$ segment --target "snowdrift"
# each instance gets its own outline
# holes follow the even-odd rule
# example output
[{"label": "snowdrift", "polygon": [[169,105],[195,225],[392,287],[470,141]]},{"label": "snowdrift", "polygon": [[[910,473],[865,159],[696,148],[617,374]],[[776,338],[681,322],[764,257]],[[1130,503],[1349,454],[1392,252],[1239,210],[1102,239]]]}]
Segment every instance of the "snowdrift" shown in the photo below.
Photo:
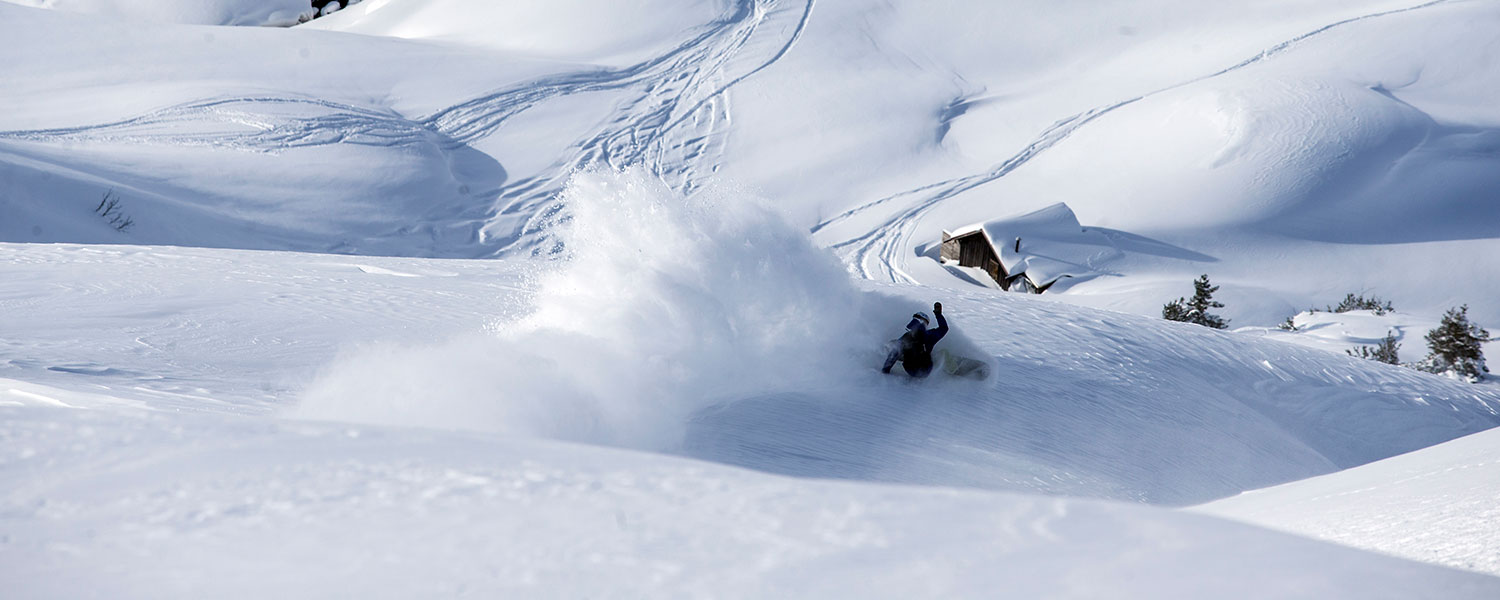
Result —
[{"label": "snowdrift", "polygon": [[1490,430],[1374,463],[1322,476],[1255,491],[1195,507],[1196,511],[1393,555],[1496,575],[1500,575],[1500,557],[1494,552],[1500,521],[1500,490],[1500,430]]}]

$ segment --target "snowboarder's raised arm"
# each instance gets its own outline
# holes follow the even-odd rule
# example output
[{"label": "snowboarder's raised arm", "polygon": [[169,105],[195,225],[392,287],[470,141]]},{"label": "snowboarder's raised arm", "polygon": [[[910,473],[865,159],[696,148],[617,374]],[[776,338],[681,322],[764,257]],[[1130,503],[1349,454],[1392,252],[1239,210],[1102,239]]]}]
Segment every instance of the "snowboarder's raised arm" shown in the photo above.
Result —
[{"label": "snowboarder's raised arm", "polygon": [[949,329],[948,325],[945,318],[942,313],[942,307],[941,303],[934,303],[934,314],[938,323],[938,328],[927,330],[925,335],[927,344],[930,346],[936,343],[945,336]]}]

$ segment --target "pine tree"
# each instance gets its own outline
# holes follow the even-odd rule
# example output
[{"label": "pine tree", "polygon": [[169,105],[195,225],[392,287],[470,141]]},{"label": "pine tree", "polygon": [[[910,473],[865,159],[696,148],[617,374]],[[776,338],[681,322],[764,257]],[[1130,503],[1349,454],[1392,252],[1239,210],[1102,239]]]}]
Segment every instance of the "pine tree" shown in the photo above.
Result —
[{"label": "pine tree", "polygon": [[1395,365],[1399,364],[1399,349],[1400,345],[1393,333],[1389,332],[1377,346],[1360,346],[1345,351],[1352,356]]},{"label": "pine tree", "polygon": [[1167,320],[1183,322],[1190,322],[1188,311],[1185,304],[1185,299],[1180,298],[1163,306],[1162,313],[1162,317]]},{"label": "pine tree", "polygon": [[1212,286],[1209,281],[1208,276],[1204,274],[1194,282],[1195,292],[1191,299],[1180,298],[1163,306],[1162,317],[1169,320],[1193,323],[1216,329],[1223,329],[1227,328],[1228,321],[1207,311],[1213,308],[1221,308],[1225,305],[1212,299],[1212,294],[1218,290],[1220,286]]},{"label": "pine tree", "polygon": [[1488,371],[1482,353],[1482,344],[1491,340],[1489,332],[1470,322],[1467,316],[1467,304],[1447,311],[1438,327],[1425,334],[1430,353],[1419,365],[1421,369],[1436,373],[1454,373],[1472,382],[1480,381]]}]

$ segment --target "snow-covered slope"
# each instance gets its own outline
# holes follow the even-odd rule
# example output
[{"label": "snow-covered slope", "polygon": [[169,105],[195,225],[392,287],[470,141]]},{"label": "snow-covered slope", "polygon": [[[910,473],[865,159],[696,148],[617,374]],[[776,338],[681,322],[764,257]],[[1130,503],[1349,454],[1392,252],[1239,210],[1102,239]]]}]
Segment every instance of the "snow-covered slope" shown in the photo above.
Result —
[{"label": "snow-covered slope", "polygon": [[[136,596],[526,593],[736,595],[890,594],[990,595],[999,585],[1024,597],[1276,595],[1494,597],[1495,579],[1348,550],[1196,515],[1098,500],[1180,506],[1350,468],[1500,425],[1498,390],[1352,358],[1333,346],[1362,337],[1358,315],[1311,323],[1292,345],[1269,326],[1357,291],[1394,301],[1411,341],[1446,308],[1467,302],[1480,325],[1500,324],[1500,224],[1493,209],[1499,3],[1451,0],[1063,3],[567,0],[542,9],[480,0],[367,0],[355,8],[291,30],[156,24],[0,3],[0,440],[0,581],[34,596],[78,596],[109,589]],[[937,263],[939,231],[1062,203],[1119,252],[1090,279],[1042,297],[1001,294]],[[989,363],[991,379],[910,381],[880,375],[881,346],[938,300],[955,327],[942,346]],[[1161,321],[1155,315],[1204,271],[1213,274],[1235,333]]]},{"label": "snow-covered slope", "polygon": [[[718,20],[730,21],[746,16],[724,11],[729,3],[719,0],[637,0],[630,2],[600,2],[596,0],[550,0],[546,2],[476,2],[472,0],[384,0],[356,5],[321,20],[307,24],[306,28],[349,32],[367,35],[451,42],[515,54],[561,60],[624,66],[661,54],[694,30],[711,31]],[[753,10],[754,3],[737,2],[734,11]]]},{"label": "snow-covered slope", "polygon": [[309,0],[0,0],[7,3],[132,21],[210,25],[243,26],[290,26],[312,18],[316,12]]},{"label": "snow-covered slope", "polygon": [[1198,511],[1408,558],[1500,575],[1500,474],[1500,430],[1491,430],[1360,467],[1245,494],[1195,507]]},{"label": "snow-covered slope", "polygon": [[101,403],[67,392],[0,380],[5,440],[0,455],[0,583],[12,599],[75,597],[162,598],[518,596],[548,598],[664,596],[755,598],[786,596],[1088,598],[1093,597],[1488,598],[1500,593],[1500,579],[1380,556],[1193,514],[1119,504],[938,489],[844,484],[779,477],[662,456],[482,436],[164,412]]},{"label": "snow-covered slope", "polygon": [[[1194,503],[1376,460],[1500,424],[1500,396],[1489,389],[1337,354],[1147,318],[977,291],[941,295],[956,331],[942,345],[991,362],[995,379],[913,385],[879,375],[879,347],[934,296],[918,287],[853,286],[828,256],[749,197],[712,189],[688,200],[639,172],[580,176],[569,194],[571,260],[566,263],[360,260],[272,253],[6,246],[16,340],[1,376],[139,398],[165,408],[191,406],[208,396],[225,411],[263,413],[302,395],[300,416],[382,424],[456,428],[665,451],[790,474],[1043,492],[1175,504]],[[214,294],[192,291],[214,281]]]},{"label": "snow-covered slope", "polygon": [[[1377,291],[1411,312],[1434,315],[1466,301],[1481,322],[1499,322],[1493,245],[1500,228],[1491,205],[1495,75],[1490,34],[1500,16],[1491,2],[1361,0],[1214,4],[1161,0],[1112,7],[904,1],[875,5],[761,1],[675,5],[569,2],[542,10],[470,0],[366,2],[312,24],[366,34],[353,38],[305,27],[267,32],[117,25],[2,5],[10,39],[0,135],[14,218],[0,232],[9,241],[132,242],[456,257],[529,254],[552,244],[542,221],[572,168],[596,162],[646,165],[683,190],[724,178],[759,189],[869,277],[954,288],[973,285],[939,267],[930,250],[941,230],[1067,201],[1082,221],[1134,242],[1109,276],[1069,290],[1068,301],[1151,314],[1199,273],[1212,272],[1236,324],[1266,326],[1352,291]],[[111,187],[139,212],[129,236],[103,228],[85,212]],[[75,40],[61,51],[44,43],[60,34]]]},{"label": "snow-covered slope", "polygon": [[[570,192],[572,262],[431,260],[129,246],[1,245],[8,333],[0,374],[6,381],[0,420],[10,453],[3,465],[4,578],[36,597],[114,589],[125,595],[160,595],[166,577],[183,583],[166,595],[283,593],[292,589],[409,591],[558,589],[561,595],[611,589],[707,590],[723,581],[745,582],[746,595],[847,590],[907,594],[869,573],[923,569],[926,584],[973,596],[1000,577],[1034,595],[1087,596],[1095,583],[1139,596],[1220,594],[1234,591],[1359,597],[1375,585],[1448,597],[1485,597],[1496,584],[1175,514],[1079,501],[859,485],[843,487],[599,448],[603,445],[649,449],[787,474],[1183,503],[1329,471],[1494,425],[1500,400],[1484,388],[1279,342],[1016,296],[944,294],[956,330],[944,344],[990,353],[996,380],[908,383],[880,376],[873,348],[931,295],[919,287],[853,286],[796,231],[732,192],[705,193],[686,202],[650,177],[602,174],[581,177]],[[590,448],[558,447],[547,438],[587,442]],[[1188,565],[1202,578],[1166,577]],[[746,568],[743,556],[773,556]],[[996,532],[967,537],[988,521]]]}]

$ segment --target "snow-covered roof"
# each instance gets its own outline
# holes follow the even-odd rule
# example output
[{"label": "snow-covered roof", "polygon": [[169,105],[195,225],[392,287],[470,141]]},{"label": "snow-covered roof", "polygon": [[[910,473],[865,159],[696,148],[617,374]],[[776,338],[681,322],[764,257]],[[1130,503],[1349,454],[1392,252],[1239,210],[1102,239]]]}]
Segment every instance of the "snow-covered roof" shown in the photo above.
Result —
[{"label": "snow-covered roof", "polygon": [[[1032,212],[969,225],[949,232],[948,236],[957,237],[982,232],[995,250],[1006,270],[1012,276],[1024,273],[1038,286],[1046,286],[1063,277],[1090,277],[1100,274],[1098,266],[1123,254],[1103,232],[1082,227],[1071,209],[1063,202]],[[1016,242],[1020,238],[1019,252]]]}]

